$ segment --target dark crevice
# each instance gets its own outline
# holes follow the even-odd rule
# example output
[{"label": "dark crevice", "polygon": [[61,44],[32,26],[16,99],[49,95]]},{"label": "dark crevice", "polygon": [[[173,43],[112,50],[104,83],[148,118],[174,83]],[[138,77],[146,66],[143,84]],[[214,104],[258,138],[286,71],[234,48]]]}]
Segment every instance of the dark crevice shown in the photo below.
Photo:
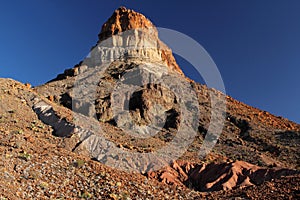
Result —
[{"label": "dark crevice", "polygon": [[201,126],[198,126],[198,132],[204,137],[205,137],[207,133],[207,129],[203,126],[199,125]]},{"label": "dark crevice", "polygon": [[242,139],[247,140],[249,139],[249,131],[251,128],[249,122],[243,119],[239,119],[227,113],[227,120],[233,124],[238,128],[240,129],[240,131],[239,135]]},{"label": "dark crevice", "polygon": [[179,114],[175,108],[173,108],[169,110],[166,112],[166,116],[167,115],[165,123],[163,128],[168,130],[168,129],[172,128],[177,129],[180,123],[180,118],[179,120],[180,115]]},{"label": "dark crevice", "polygon": [[63,95],[62,93],[60,100],[59,98],[59,103],[65,107],[71,109],[72,109],[72,98],[68,93],[64,93]]}]

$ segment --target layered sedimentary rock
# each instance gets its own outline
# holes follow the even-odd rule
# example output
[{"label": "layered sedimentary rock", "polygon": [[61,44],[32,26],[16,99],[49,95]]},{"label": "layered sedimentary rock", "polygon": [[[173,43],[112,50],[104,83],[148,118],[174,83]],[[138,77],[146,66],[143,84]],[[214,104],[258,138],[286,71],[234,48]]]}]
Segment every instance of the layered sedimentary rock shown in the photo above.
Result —
[{"label": "layered sedimentary rock", "polygon": [[[283,174],[290,171],[285,168],[299,168],[299,140],[300,126],[283,118],[275,116],[237,101],[216,90],[187,79],[177,65],[170,49],[159,40],[156,28],[145,16],[123,7],[116,10],[112,16],[102,27],[97,45],[93,47],[88,58],[73,68],[66,71],[55,80],[34,89],[49,99],[74,111],[74,122],[61,120],[62,124],[71,124],[72,130],[65,135],[78,136],[71,149],[79,153],[86,154],[99,161],[108,164],[121,159],[126,155],[126,162],[118,163],[119,167],[132,168],[140,172],[149,172],[148,176],[169,183],[190,186],[201,191],[228,189],[255,184],[259,184],[258,178],[261,171],[268,174],[262,180],[268,180],[282,174],[279,169],[284,169]],[[215,135],[214,131],[209,131],[213,109],[219,111],[217,118],[217,124],[225,119],[225,123],[220,138],[211,138],[217,143],[212,153],[203,158],[199,158],[200,148],[207,135]],[[168,157],[163,164],[169,165],[166,170],[153,172],[153,155],[158,152],[163,153],[168,152]],[[182,164],[175,162],[171,165],[172,155],[194,162]],[[221,109],[220,102],[222,98],[226,98],[227,110]],[[210,162],[222,156],[222,162],[212,162],[212,164],[196,164],[202,162]],[[94,128],[99,122],[102,127],[101,131],[89,129],[86,125]],[[169,148],[169,144],[175,140],[179,141],[176,148]],[[146,159],[141,159],[140,155],[151,155]],[[47,123],[56,130],[57,124]],[[107,150],[113,146],[112,154]],[[280,167],[277,169],[269,169],[266,167]],[[247,162],[240,163],[235,160],[243,160]],[[193,141],[186,145],[185,141]],[[255,166],[260,164],[263,168]],[[190,111],[185,114],[184,110]]]},{"label": "layered sedimentary rock", "polygon": [[[156,28],[149,19],[148,19],[143,15],[132,10],[128,9],[124,7],[119,7],[107,21],[103,24],[102,29],[99,35],[98,46],[96,53],[100,52],[101,58],[108,59],[109,60],[121,58],[136,58],[142,60],[150,60],[156,62],[161,62],[166,64],[171,69],[176,71],[181,74],[183,73],[173,57],[171,49],[164,44],[158,37],[158,33]],[[101,48],[102,45],[115,48],[108,51],[104,48]]]},{"label": "layered sedimentary rock", "polygon": [[120,6],[113,14],[103,25],[101,30],[98,36],[99,38],[96,45],[92,48],[88,58],[81,62],[73,68],[67,70],[62,74],[59,75],[51,81],[60,80],[69,77],[75,76],[86,71],[86,66],[93,67],[98,66],[115,61],[142,61],[162,64],[166,65],[169,69],[178,73],[183,76],[184,76],[182,71],[178,65],[172,53],[172,50],[159,39],[157,28],[152,23],[152,22],[143,15],[134,11]]}]

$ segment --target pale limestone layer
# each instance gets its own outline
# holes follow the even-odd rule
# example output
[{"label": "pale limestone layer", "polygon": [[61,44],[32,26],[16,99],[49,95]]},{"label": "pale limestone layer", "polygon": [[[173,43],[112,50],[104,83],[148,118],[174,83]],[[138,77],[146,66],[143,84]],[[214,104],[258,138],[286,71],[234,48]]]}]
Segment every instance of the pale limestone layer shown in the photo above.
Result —
[{"label": "pale limestone layer", "polygon": [[156,28],[150,29],[138,29],[128,30],[119,34],[113,35],[105,40],[101,41],[96,47],[94,47],[90,55],[90,60],[94,66],[98,66],[115,61],[134,60],[139,60],[153,63],[157,63],[162,64],[166,66],[172,70],[177,72],[182,75],[183,74],[181,70],[176,63],[171,50],[162,42],[158,38]]}]

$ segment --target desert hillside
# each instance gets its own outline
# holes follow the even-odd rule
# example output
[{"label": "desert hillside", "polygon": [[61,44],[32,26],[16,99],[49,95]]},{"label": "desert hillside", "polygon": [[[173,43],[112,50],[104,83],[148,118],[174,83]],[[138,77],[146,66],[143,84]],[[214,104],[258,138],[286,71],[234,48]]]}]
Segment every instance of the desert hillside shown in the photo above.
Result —
[{"label": "desert hillside", "polygon": [[[119,7],[102,27],[97,44],[93,47],[89,57],[43,85],[32,88],[29,84],[23,84],[10,79],[0,79],[0,176],[0,199],[196,199],[300,199],[300,153],[300,125],[286,119],[244,104],[214,89],[198,83],[186,77],[176,62],[171,49],[159,39],[155,25],[143,15],[127,8]],[[211,137],[211,143],[216,143],[211,151],[203,157],[199,156],[200,148]],[[220,136],[210,126],[213,118],[223,126]]]}]

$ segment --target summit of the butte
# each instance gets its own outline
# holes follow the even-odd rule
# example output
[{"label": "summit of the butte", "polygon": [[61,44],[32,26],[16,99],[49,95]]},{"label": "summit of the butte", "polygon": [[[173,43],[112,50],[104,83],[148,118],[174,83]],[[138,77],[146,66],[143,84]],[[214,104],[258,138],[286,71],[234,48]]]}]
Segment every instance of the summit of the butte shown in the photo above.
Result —
[{"label": "summit of the butte", "polygon": [[132,59],[160,63],[166,65],[170,69],[177,72],[182,75],[184,74],[176,62],[171,49],[158,38],[158,32],[156,27],[152,23],[152,22],[143,15],[132,10],[121,7],[114,11],[113,15],[104,23],[98,37],[99,39],[96,46],[92,49],[91,53],[93,61],[92,62],[93,65],[98,65],[108,61],[110,62],[114,60],[134,60]]},{"label": "summit of the butte", "polygon": [[103,25],[101,31],[98,36],[99,37],[99,41],[102,41],[112,36],[113,35],[130,30],[137,29],[155,29],[155,27],[149,19],[148,19],[143,15],[132,10],[128,9],[124,7],[121,7],[116,10],[115,10],[113,14]]}]

